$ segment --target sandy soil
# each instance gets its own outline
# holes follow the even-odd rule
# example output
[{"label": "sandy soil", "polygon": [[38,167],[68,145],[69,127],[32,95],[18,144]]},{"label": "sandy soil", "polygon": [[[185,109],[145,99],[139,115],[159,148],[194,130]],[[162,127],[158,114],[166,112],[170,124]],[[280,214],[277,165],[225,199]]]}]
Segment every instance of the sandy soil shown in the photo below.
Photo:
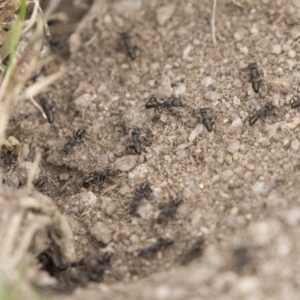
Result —
[{"label": "sandy soil", "polygon": [[[60,295],[60,299],[233,299],[299,299],[299,225],[300,217],[299,194],[299,133],[300,115],[298,110],[290,108],[290,99],[299,93],[300,67],[298,63],[300,28],[300,8],[283,0],[271,1],[219,1],[216,14],[216,45],[213,45],[211,26],[212,1],[107,1],[97,0],[69,39],[71,55],[67,57],[65,49],[57,51],[57,59],[44,73],[51,73],[62,65],[68,68],[67,75],[43,94],[55,107],[55,122],[49,125],[29,102],[17,109],[10,123],[10,133],[23,143],[23,160],[32,160],[33,149],[44,149],[40,175],[48,180],[42,192],[52,198],[61,212],[67,216],[73,230],[77,256],[81,258],[88,253],[100,258],[105,252],[113,252],[111,263],[101,283],[94,283],[69,295]],[[254,94],[251,83],[240,80],[239,70],[256,61],[264,74],[264,81],[268,89],[265,95]],[[145,103],[153,95],[161,102],[173,96],[183,99],[184,106],[158,111],[145,109]],[[101,187],[96,184],[84,189],[83,181],[91,172],[102,171],[109,168],[122,171],[115,176],[107,178]],[[163,224],[157,223],[156,219],[160,211],[177,197],[183,198],[183,202],[171,218]],[[247,118],[268,102],[276,106],[274,112],[250,127]],[[141,249],[156,243],[160,238],[173,240],[174,244],[144,258],[139,255]],[[146,181],[151,185],[151,192],[147,194],[136,211],[130,210],[130,206],[141,184]],[[130,34],[132,43],[136,48],[136,59],[132,61],[120,44],[120,33],[125,31]],[[67,155],[62,151],[70,136],[80,128],[87,130],[81,141]],[[201,238],[204,242],[204,249],[190,264],[182,265],[191,246]],[[141,155],[137,155],[131,148],[131,130],[139,127],[143,138]],[[201,122],[199,108],[210,107],[208,113],[215,121],[212,132],[208,132]],[[66,41],[57,33],[54,37]],[[68,180],[61,180],[62,173]]]}]

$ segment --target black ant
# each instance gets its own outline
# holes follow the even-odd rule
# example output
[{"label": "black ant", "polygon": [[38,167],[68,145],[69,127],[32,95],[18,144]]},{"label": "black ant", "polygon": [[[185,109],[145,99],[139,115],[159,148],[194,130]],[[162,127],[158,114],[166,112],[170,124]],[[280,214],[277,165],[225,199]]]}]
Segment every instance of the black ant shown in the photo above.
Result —
[{"label": "black ant", "polygon": [[[247,71],[248,74],[245,80],[252,83],[252,87],[255,93],[259,93],[260,87],[261,83],[262,85],[262,79],[260,78],[264,76],[263,71],[258,69],[258,67],[257,63],[250,63],[247,68],[244,69],[243,72]],[[250,71],[250,76],[249,74]]]},{"label": "black ant", "polygon": [[202,122],[205,126],[208,131],[211,132],[213,128],[213,124],[214,124],[213,118],[212,118],[208,116],[208,112],[209,108],[200,108],[200,113],[202,118]]},{"label": "black ant", "polygon": [[182,264],[187,264],[193,260],[198,257],[203,253],[205,241],[204,238],[200,237],[192,246],[192,248],[188,251],[183,260]]},{"label": "black ant", "polygon": [[84,129],[80,129],[78,130],[73,132],[73,138],[69,137],[69,140],[64,146],[63,152],[64,151],[67,155],[78,143],[82,142],[81,140],[84,134],[85,134],[85,130]]},{"label": "black ant", "polygon": [[270,103],[266,103],[263,107],[261,107],[259,111],[250,117],[249,118],[249,125],[252,126],[256,123],[258,119],[263,119],[267,114],[268,113],[276,107],[274,105]]},{"label": "black ant", "polygon": [[35,188],[39,190],[42,189],[42,188],[45,184],[46,183],[45,179],[41,178],[37,180],[34,182],[34,186],[37,187]]},{"label": "black ant", "polygon": [[178,198],[177,198],[173,201],[166,207],[161,211],[157,218],[157,223],[161,224],[162,223],[166,221],[166,220],[174,215],[178,207],[183,201],[182,199]]},{"label": "black ant", "polygon": [[182,100],[178,98],[171,98],[164,101],[162,103],[158,102],[156,98],[154,97],[152,97],[146,102],[145,107],[147,109],[154,108],[155,110],[168,109],[174,107],[182,107],[183,105]]},{"label": "black ant", "polygon": [[42,98],[40,101],[42,107],[45,114],[46,114],[48,122],[51,124],[54,122],[54,113],[53,106],[49,104],[48,100],[46,98]]},{"label": "black ant", "polygon": [[291,108],[295,109],[296,108],[300,107],[300,96],[299,98],[298,96],[296,101],[293,97],[291,100]]},{"label": "black ant", "polygon": [[127,52],[129,56],[132,60],[135,60],[136,57],[135,50],[131,43],[131,38],[127,32],[124,32],[120,34],[121,37],[126,48]]},{"label": "black ant", "polygon": [[143,182],[145,183],[142,183],[133,200],[130,206],[130,210],[132,211],[136,211],[140,203],[149,191],[151,191],[150,186],[148,182]]},{"label": "black ant", "polygon": [[170,246],[174,243],[174,241],[170,239],[166,239],[160,238],[157,243],[154,244],[145,248],[144,248],[139,252],[139,256],[144,257],[148,257],[156,253],[161,250],[161,249],[166,248]]},{"label": "black ant", "polygon": [[90,176],[85,179],[83,183],[83,187],[87,188],[92,184],[100,183],[104,182],[107,177],[116,176],[118,173],[119,172],[115,170],[110,168],[100,172],[95,171],[90,173]]},{"label": "black ant", "polygon": [[5,173],[9,172],[11,168],[12,165],[16,165],[16,163],[15,161],[18,157],[18,155],[12,150],[6,148],[4,149],[3,149],[0,157],[3,161],[5,169]]},{"label": "black ant", "polygon": [[129,147],[132,148],[133,148],[136,153],[140,155],[141,153],[141,145],[140,130],[141,129],[137,128],[133,130],[131,136],[132,134],[132,140],[134,144],[131,146]]}]

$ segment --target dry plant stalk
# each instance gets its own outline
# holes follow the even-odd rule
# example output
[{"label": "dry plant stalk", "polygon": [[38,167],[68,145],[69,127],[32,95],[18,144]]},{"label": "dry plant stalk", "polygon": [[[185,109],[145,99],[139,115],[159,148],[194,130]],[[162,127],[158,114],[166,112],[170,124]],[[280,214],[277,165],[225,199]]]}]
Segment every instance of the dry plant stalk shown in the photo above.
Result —
[{"label": "dry plant stalk", "polygon": [[[48,244],[52,244],[55,249],[59,249],[62,261],[67,262],[75,259],[75,250],[73,242],[73,234],[65,216],[60,213],[54,203],[47,197],[39,192],[34,188],[32,183],[37,172],[41,154],[37,152],[35,160],[29,172],[26,186],[17,190],[4,186],[0,181],[0,280],[9,278],[13,281],[18,279],[18,267],[21,266],[30,248],[35,241],[35,237],[38,232],[44,233]],[[28,99],[35,103],[33,97],[62,76],[65,71],[59,71],[28,87],[24,88],[28,80],[39,65],[48,63],[50,59],[45,59],[41,64],[39,57],[43,36],[47,30],[45,18],[39,4],[39,0],[34,0],[34,8],[30,19],[24,24],[22,34],[32,29],[32,37],[22,53],[14,57],[6,71],[0,78],[0,149],[4,142],[6,129],[13,108],[17,106],[21,100]],[[59,2],[58,0],[51,0],[49,11],[46,11],[45,16],[49,16]],[[36,102],[35,106],[40,106]]]},{"label": "dry plant stalk", "polygon": [[217,0],[213,0],[213,4],[212,17],[212,31],[213,43],[216,44],[216,40],[215,27],[215,18],[216,12]]}]

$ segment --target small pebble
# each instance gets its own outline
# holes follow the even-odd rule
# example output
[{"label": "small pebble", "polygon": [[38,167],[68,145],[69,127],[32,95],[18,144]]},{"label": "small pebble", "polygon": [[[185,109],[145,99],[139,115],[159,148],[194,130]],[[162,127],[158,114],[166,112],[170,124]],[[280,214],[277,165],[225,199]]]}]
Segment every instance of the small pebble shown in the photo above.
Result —
[{"label": "small pebble", "polygon": [[93,96],[88,93],[85,93],[75,99],[74,102],[75,105],[78,110],[81,110],[85,108],[89,107],[93,100]]},{"label": "small pebble", "polygon": [[243,124],[243,123],[241,119],[242,118],[238,118],[234,120],[231,124],[231,126],[237,128],[242,126]]},{"label": "small pebble", "polygon": [[279,44],[274,44],[276,45],[272,45],[271,49],[271,53],[277,55],[281,54],[282,52],[282,46]]},{"label": "small pebble", "polygon": [[288,52],[289,59],[290,58],[295,58],[296,56],[296,51],[294,49],[290,49]]},{"label": "small pebble", "polygon": [[298,139],[297,139],[293,141],[292,140],[291,147],[292,149],[296,151],[298,151],[300,147],[300,143]]},{"label": "small pebble", "polygon": [[234,32],[234,39],[238,42],[240,42],[242,39],[242,35],[241,37],[240,33],[236,32],[235,34]]},{"label": "small pebble", "polygon": [[229,144],[227,148],[227,151],[232,154],[236,152],[240,149],[240,142],[238,141],[234,141],[230,143]]},{"label": "small pebble", "polygon": [[176,8],[176,4],[170,4],[158,8],[156,12],[157,22],[158,20],[159,25],[163,26],[165,23],[171,19],[174,13]]},{"label": "small pebble", "polygon": [[293,5],[298,8],[300,8],[300,0],[292,0]]},{"label": "small pebble", "polygon": [[173,93],[174,97],[179,98],[181,96],[185,95],[186,93],[186,86],[183,82],[182,84],[180,84],[174,87],[173,89]]},{"label": "small pebble", "polygon": [[98,242],[102,242],[104,244],[108,244],[112,239],[112,230],[107,227],[104,222],[97,222],[94,226],[89,229],[89,230],[91,234]]},{"label": "small pebble", "polygon": [[207,76],[209,77],[204,77],[201,82],[202,85],[206,87],[212,86],[216,84],[216,80],[215,80],[211,77]]},{"label": "small pebble", "polygon": [[241,103],[240,97],[239,99],[236,95],[235,97],[234,95],[233,100],[234,105],[235,105],[239,106]]}]

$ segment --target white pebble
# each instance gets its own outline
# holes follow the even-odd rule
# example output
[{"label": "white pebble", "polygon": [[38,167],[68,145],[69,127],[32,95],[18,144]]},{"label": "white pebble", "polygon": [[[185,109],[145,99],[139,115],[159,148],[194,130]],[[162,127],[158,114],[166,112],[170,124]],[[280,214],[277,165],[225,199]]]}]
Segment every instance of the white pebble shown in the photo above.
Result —
[{"label": "white pebble", "polygon": [[156,12],[156,14],[157,20],[160,26],[164,25],[167,21],[171,19],[174,13],[176,8],[176,4],[170,4],[158,8]]},{"label": "white pebble", "polygon": [[241,37],[240,33],[236,32],[235,34],[234,32],[234,39],[238,42],[240,42],[242,39],[242,35]]},{"label": "white pebble", "polygon": [[188,56],[190,52],[193,48],[193,46],[192,45],[188,45],[188,47],[187,45],[183,51],[183,58],[189,57]]},{"label": "white pebble", "polygon": [[124,156],[120,158],[115,161],[115,169],[120,170],[124,172],[126,172],[132,170],[136,165],[138,157],[137,155],[127,155],[129,156]]},{"label": "white pebble", "polygon": [[240,149],[240,142],[238,141],[234,141],[230,143],[229,144],[227,148],[227,151],[232,154],[236,152]]},{"label": "white pebble", "polygon": [[194,39],[193,42],[194,45],[200,45],[201,43],[199,39]]},{"label": "white pebble", "polygon": [[204,77],[201,82],[202,85],[207,87],[212,86],[216,84],[216,80],[215,80],[211,77],[207,76],[209,77]]},{"label": "white pebble", "polygon": [[233,100],[234,105],[238,105],[238,107],[241,103],[240,97],[239,99],[236,95],[235,97],[234,95]]},{"label": "white pebble", "polygon": [[139,206],[136,211],[139,216],[143,219],[148,220],[152,219],[153,215],[153,208],[151,204],[147,201],[143,201]]},{"label": "white pebble", "polygon": [[291,144],[291,148],[296,151],[298,151],[300,147],[300,143],[298,139],[294,140]]},{"label": "white pebble", "polygon": [[111,241],[112,237],[112,230],[107,227],[103,222],[97,222],[94,226],[89,229],[89,230],[91,234],[98,242],[102,242],[103,244],[107,244]]},{"label": "white pebble", "polygon": [[288,52],[289,59],[290,58],[295,58],[296,56],[296,51],[294,49],[290,49]]},{"label": "white pebble", "polygon": [[300,0],[294,0],[292,1],[294,6],[298,8],[300,8]]},{"label": "white pebble", "polygon": [[173,89],[173,93],[175,97],[179,97],[185,95],[186,93],[186,86],[183,82],[182,84],[180,84],[174,87]]},{"label": "white pebble", "polygon": [[276,45],[272,45],[271,49],[271,53],[274,54],[278,55],[282,53],[282,46],[279,44],[274,44]]},{"label": "white pebble", "polygon": [[241,127],[243,124],[242,120],[240,119],[242,118],[238,118],[234,120],[231,124],[231,126],[237,128],[237,127]]},{"label": "white pebble", "polygon": [[249,53],[248,47],[245,46],[240,48],[240,52],[245,55],[248,55]]},{"label": "white pebble", "polygon": [[93,96],[88,93],[85,93],[75,99],[74,101],[75,105],[79,111],[80,110],[89,107],[92,102],[93,98]]},{"label": "white pebble", "polygon": [[171,81],[169,77],[165,76],[162,76],[158,81],[158,86],[155,93],[156,97],[161,98],[167,98],[171,97],[173,93],[173,89],[171,86]]}]

